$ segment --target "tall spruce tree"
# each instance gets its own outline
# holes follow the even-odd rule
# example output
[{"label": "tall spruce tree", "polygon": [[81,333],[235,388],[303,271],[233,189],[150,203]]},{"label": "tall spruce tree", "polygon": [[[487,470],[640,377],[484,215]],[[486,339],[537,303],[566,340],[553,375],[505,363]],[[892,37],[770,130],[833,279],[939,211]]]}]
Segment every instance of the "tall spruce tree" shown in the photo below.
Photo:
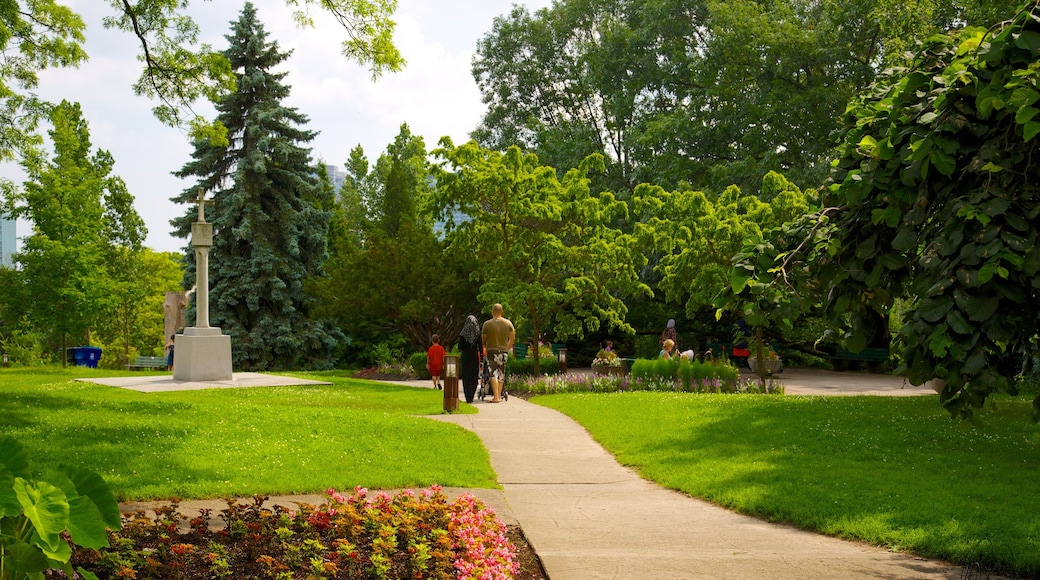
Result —
[{"label": "tall spruce tree", "polygon": [[[224,52],[237,76],[237,90],[217,103],[218,121],[228,128],[229,147],[218,147],[205,140],[196,141],[192,160],[176,174],[181,178],[196,177],[197,182],[172,201],[193,204],[201,187],[215,203],[206,209],[207,221],[214,223],[214,240],[210,255],[210,321],[232,337],[233,366],[237,370],[311,369],[331,367],[343,335],[332,324],[310,317],[313,299],[304,292],[304,281],[319,274],[326,255],[330,213],[320,207],[322,191],[310,150],[300,145],[312,140],[316,133],[301,129],[309,118],[281,103],[290,93],[290,88],[282,82],[286,74],[272,71],[290,56],[269,39],[253,5],[247,2],[227,39],[231,46]],[[185,216],[172,222],[180,236],[187,237],[191,222],[197,220],[197,206],[191,205]],[[191,287],[195,281],[194,253],[189,251],[184,287]]]}]

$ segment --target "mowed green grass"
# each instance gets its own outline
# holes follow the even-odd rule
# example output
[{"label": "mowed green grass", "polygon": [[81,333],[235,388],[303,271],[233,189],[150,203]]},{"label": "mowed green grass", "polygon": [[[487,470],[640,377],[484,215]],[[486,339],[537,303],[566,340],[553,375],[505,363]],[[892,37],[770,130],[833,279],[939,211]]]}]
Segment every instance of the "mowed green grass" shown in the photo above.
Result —
[{"label": "mowed green grass", "polygon": [[[381,489],[438,485],[479,488],[498,487],[488,456],[476,435],[458,426],[420,417],[442,413],[443,392],[339,377],[332,373],[293,375],[335,383],[331,386],[236,388],[162,393],[143,393],[72,380],[77,377],[126,375],[119,371],[50,368],[26,370],[0,369],[0,435],[13,435],[28,450],[32,468],[40,470],[62,463],[86,466],[102,475],[120,500],[220,497],[321,492],[326,489],[349,490],[358,485]],[[463,412],[475,411],[462,402]]]},{"label": "mowed green grass", "polygon": [[650,480],[737,511],[841,537],[854,539],[963,564],[978,562],[996,569],[1034,578],[1040,574],[1040,428],[1030,422],[1029,402],[999,398],[997,407],[981,413],[981,426],[953,420],[934,397],[829,397],[709,395],[637,392],[613,394],[580,394],[537,397],[532,401],[564,412],[586,427],[607,450]]}]

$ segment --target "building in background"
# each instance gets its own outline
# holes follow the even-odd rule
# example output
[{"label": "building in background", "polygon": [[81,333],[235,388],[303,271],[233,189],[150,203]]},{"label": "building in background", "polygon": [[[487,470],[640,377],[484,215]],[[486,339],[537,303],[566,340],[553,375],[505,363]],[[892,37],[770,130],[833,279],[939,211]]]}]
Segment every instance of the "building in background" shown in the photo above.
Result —
[{"label": "building in background", "polygon": [[334,187],[334,191],[338,194],[346,178],[346,172],[340,169],[335,165],[330,165],[326,164],[325,168],[329,178]]},{"label": "building in background", "polygon": [[13,257],[16,247],[16,221],[0,215],[0,267],[14,268]]}]

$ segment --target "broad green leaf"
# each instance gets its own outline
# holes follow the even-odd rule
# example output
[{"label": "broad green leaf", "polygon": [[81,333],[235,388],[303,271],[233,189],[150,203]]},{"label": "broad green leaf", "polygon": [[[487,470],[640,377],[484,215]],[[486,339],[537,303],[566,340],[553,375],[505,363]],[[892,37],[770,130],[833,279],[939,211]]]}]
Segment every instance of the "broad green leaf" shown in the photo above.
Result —
[{"label": "broad green leaf", "polygon": [[1013,35],[1014,37],[1014,45],[1020,48],[1028,50],[1035,55],[1040,49],[1040,33],[1032,30],[1024,30]]},{"label": "broad green leaf", "polygon": [[953,331],[965,335],[970,335],[974,330],[974,326],[968,322],[959,309],[951,309],[946,318],[946,322]]},{"label": "broad green leaf", "polygon": [[1037,92],[1035,89],[1026,87],[1020,87],[1014,90],[1008,102],[1012,107],[1019,108],[1029,106],[1040,100],[1040,92]]},{"label": "broad green leaf", "polygon": [[914,228],[906,227],[901,227],[892,241],[892,248],[898,251],[905,252],[916,248],[918,237],[917,232]]},{"label": "broad green leaf", "polygon": [[984,352],[979,349],[966,360],[962,369],[966,375],[977,375],[986,365],[986,356]]},{"label": "broad green leaf", "polygon": [[77,493],[90,499],[96,507],[103,519],[104,525],[117,530],[121,527],[121,518],[118,503],[109,487],[102,477],[91,470],[75,466],[62,465],[61,469],[65,472],[74,484]]},{"label": "broad green leaf", "polygon": [[9,436],[0,438],[0,463],[16,477],[28,478],[30,477],[28,457],[23,447],[13,438]]},{"label": "broad green leaf", "polygon": [[91,499],[85,496],[79,496],[69,501],[69,513],[68,530],[74,543],[85,548],[100,549],[109,545],[105,522],[101,513]]},{"label": "broad green leaf", "polygon": [[33,486],[21,478],[16,478],[14,488],[23,512],[32,524],[40,538],[51,551],[57,550],[64,542],[61,538],[61,534],[66,528],[69,515],[69,505],[63,492],[58,488],[44,481],[38,482]]},{"label": "broad green leaf", "polygon": [[929,159],[932,164],[939,172],[948,177],[952,176],[956,168],[956,159],[952,156],[947,154],[939,149],[934,149],[930,152]]},{"label": "broad green leaf", "polygon": [[1040,122],[1036,121],[1030,121],[1025,123],[1023,131],[1023,138],[1025,142],[1029,142],[1036,137],[1037,134],[1040,133]]},{"label": "broad green leaf", "polygon": [[929,298],[922,301],[917,310],[919,315],[925,320],[931,322],[936,322],[944,318],[950,312],[954,305],[953,302],[945,298]]},{"label": "broad green leaf", "polygon": [[11,578],[18,578],[21,574],[30,577],[41,573],[49,568],[48,559],[40,549],[24,541],[18,540],[5,547],[4,567],[11,573]]},{"label": "broad green leaf", "polygon": [[1024,125],[1025,124],[1032,121],[1040,111],[1040,109],[1031,106],[1021,108],[1017,111],[1015,117],[1016,123]]}]

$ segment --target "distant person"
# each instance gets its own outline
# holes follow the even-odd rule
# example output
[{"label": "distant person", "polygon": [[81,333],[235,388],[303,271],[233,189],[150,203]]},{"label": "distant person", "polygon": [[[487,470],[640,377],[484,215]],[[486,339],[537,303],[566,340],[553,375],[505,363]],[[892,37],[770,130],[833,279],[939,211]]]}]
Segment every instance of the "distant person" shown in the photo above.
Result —
[{"label": "distant person", "polygon": [[466,320],[459,336],[460,360],[460,371],[466,403],[473,403],[478,385],[480,358],[480,351],[482,350],[481,329],[475,315],[469,315]]},{"label": "distant person", "polygon": [[606,352],[613,352],[613,343],[611,340],[607,340],[605,344],[605,346],[603,350]]},{"label": "distant person", "polygon": [[444,348],[440,344],[439,334],[432,335],[432,344],[427,353],[427,368],[430,373],[434,387],[439,390],[442,388],[440,380],[445,352]]},{"label": "distant person", "polygon": [[486,350],[488,364],[490,365],[492,394],[492,403],[501,402],[501,395],[508,353],[512,351],[515,341],[515,329],[512,323],[503,316],[503,306],[497,302],[492,309],[492,318],[483,323],[482,332],[482,342]]},{"label": "distant person", "polygon": [[172,372],[174,361],[175,334],[171,334],[165,348],[166,352],[166,356],[167,370]]},{"label": "distant person", "polygon": [[676,345],[672,339],[665,339],[662,345],[662,349],[659,354],[659,358],[668,360],[672,358],[672,351]]},{"label": "distant person", "polygon": [[659,344],[663,345],[666,340],[671,340],[674,347],[677,343],[677,339],[676,324],[674,319],[669,319],[666,326],[659,339]]}]

